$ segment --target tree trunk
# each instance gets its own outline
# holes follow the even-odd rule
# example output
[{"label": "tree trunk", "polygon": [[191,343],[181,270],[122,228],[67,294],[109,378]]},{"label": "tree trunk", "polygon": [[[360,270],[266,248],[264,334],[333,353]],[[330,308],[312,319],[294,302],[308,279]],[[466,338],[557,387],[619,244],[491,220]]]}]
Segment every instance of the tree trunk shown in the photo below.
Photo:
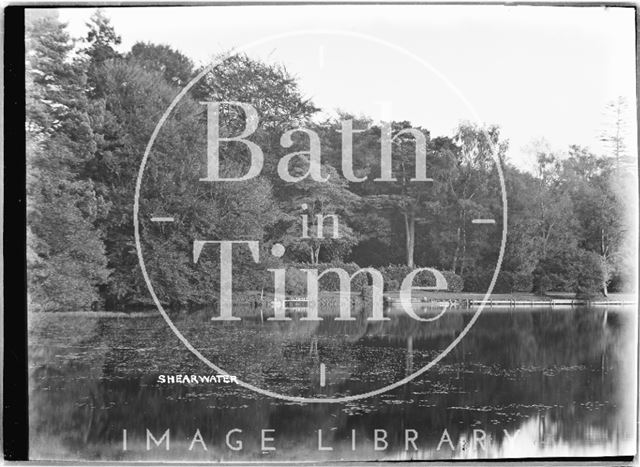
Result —
[{"label": "tree trunk", "polygon": [[457,268],[458,258],[460,247],[461,231],[460,227],[457,228],[456,243],[456,247],[454,252],[451,269],[455,274],[457,272]]},{"label": "tree trunk", "polygon": [[412,268],[415,267],[414,261],[415,239],[415,221],[412,216],[410,223],[410,233],[409,256],[409,262],[408,266]]},{"label": "tree trunk", "polygon": [[409,268],[414,268],[414,260],[415,238],[415,217],[411,214],[405,213],[404,216],[405,222],[406,244],[406,263]]},{"label": "tree trunk", "polygon": [[605,236],[605,232],[603,228],[601,228],[601,253],[603,273],[604,278],[603,276],[602,292],[605,297],[608,297],[608,288],[607,284],[609,275],[607,260],[607,252]]},{"label": "tree trunk", "polygon": [[464,272],[464,269],[466,261],[466,211],[463,211],[461,235],[462,239],[462,249],[460,263],[460,270],[459,274],[462,276]]},{"label": "tree trunk", "polygon": [[321,247],[321,245],[318,246],[318,247],[314,249],[314,259],[313,264],[318,264],[319,262],[319,255]]}]

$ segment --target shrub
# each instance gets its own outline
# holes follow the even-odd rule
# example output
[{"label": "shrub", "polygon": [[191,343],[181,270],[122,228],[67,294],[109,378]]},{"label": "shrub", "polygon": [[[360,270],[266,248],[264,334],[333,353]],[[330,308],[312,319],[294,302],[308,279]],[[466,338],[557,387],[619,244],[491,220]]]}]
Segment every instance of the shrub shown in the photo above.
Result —
[{"label": "shrub", "polygon": [[533,287],[533,280],[532,275],[523,272],[501,271],[496,282],[493,292],[496,293],[530,292]]},{"label": "shrub", "polygon": [[463,278],[452,271],[441,271],[441,272],[447,281],[447,291],[452,292],[458,293],[463,291],[464,287],[464,282]]},{"label": "shrub", "polygon": [[[383,276],[385,283],[385,290],[399,290],[402,283],[405,278],[413,269],[405,265],[390,265],[379,269]],[[460,276],[451,271],[441,271],[447,282],[447,291],[452,292],[461,292],[464,287],[464,281]],[[427,271],[423,271],[414,278],[414,286],[419,287],[432,287],[436,285],[435,278],[433,274]]]},{"label": "shrub", "polygon": [[533,278],[531,274],[522,272],[518,272],[513,274],[512,290],[516,292],[531,292],[533,285]]},{"label": "shrub", "polygon": [[575,276],[575,283],[574,290],[577,296],[583,298],[589,298],[601,294],[604,280],[604,274],[602,261],[600,256],[595,253],[583,250],[579,250],[574,263],[573,268]]},{"label": "shrub", "polygon": [[[489,285],[491,276],[488,274],[493,274],[493,271],[490,272],[482,270],[469,270],[469,268],[464,272],[463,278],[465,289],[468,292],[478,293],[486,291]],[[494,288],[494,293],[498,292],[501,286],[499,277]]]},{"label": "shrub", "polygon": [[[404,265],[389,265],[378,269],[381,273],[384,279],[385,291],[392,290],[399,290],[402,283],[406,275],[410,273],[412,269]],[[426,274],[419,274],[415,279],[415,283],[418,287]]]},{"label": "shrub", "polygon": [[574,292],[580,297],[590,297],[599,294],[602,289],[604,274],[603,267],[600,257],[595,253],[579,249],[573,249],[568,251],[558,252],[553,255],[539,261],[533,273],[533,283],[535,292],[543,294],[551,290],[558,290]]},{"label": "shrub", "polygon": [[[355,263],[332,262],[315,264],[307,263],[293,263],[286,266],[286,284],[285,289],[287,294],[300,295],[307,295],[307,275],[302,269],[317,269],[319,274],[330,268],[341,268],[351,275],[361,268]],[[382,274],[385,285],[385,291],[398,290],[406,276],[413,270],[405,265],[390,265],[382,268],[377,268]],[[260,284],[264,284],[264,291],[273,292],[273,275],[269,272],[263,270],[252,273],[250,284]],[[334,273],[329,273],[320,278],[318,290],[336,292],[340,290],[340,284],[338,275]],[[450,271],[441,271],[447,282],[447,292],[462,292],[464,285],[464,281],[460,276]],[[362,273],[355,276],[351,283],[351,292],[359,292],[372,283],[369,274]],[[420,287],[435,287],[435,277],[429,271],[424,271],[415,277],[413,286]],[[255,290],[256,285],[253,285],[253,289],[248,288],[244,289],[234,284],[234,290]]]},{"label": "shrub", "polygon": [[[287,293],[302,295],[307,293],[306,280],[307,274],[300,270],[305,269],[317,269],[319,274],[330,268],[339,268],[343,269],[350,275],[354,274],[360,267],[354,263],[332,262],[328,263],[311,264],[309,263],[295,263],[287,266],[287,276],[286,285]],[[340,283],[338,275],[334,273],[328,273],[319,279],[319,291],[340,291]],[[351,292],[359,292],[369,284],[368,274],[362,273],[355,276],[351,283]]]},{"label": "shrub", "polygon": [[290,267],[286,267],[286,274],[285,289],[287,294],[300,295],[306,295],[306,274],[300,270],[302,268]]},{"label": "shrub", "polygon": [[401,284],[402,283],[395,279],[390,279],[389,281],[385,280],[385,282],[384,286],[386,291],[398,291],[400,288]]}]

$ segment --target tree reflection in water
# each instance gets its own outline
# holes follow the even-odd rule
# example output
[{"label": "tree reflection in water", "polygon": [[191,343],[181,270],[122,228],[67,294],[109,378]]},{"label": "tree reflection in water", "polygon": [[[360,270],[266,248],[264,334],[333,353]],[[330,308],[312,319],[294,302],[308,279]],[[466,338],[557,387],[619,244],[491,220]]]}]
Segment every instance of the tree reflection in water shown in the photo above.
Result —
[{"label": "tree reflection in water", "polygon": [[[620,455],[633,452],[635,401],[635,312],[608,310],[584,310],[523,310],[484,313],[455,349],[431,370],[396,390],[371,398],[342,404],[297,404],[268,398],[231,384],[158,385],[158,374],[211,374],[211,370],[185,349],[161,318],[101,318],[48,314],[33,316],[30,334],[30,379],[31,457],[38,458],[129,460],[183,459],[187,460],[410,459],[543,456]],[[173,321],[196,348],[227,371],[256,385],[286,394],[335,397],[366,392],[398,380],[424,366],[456,337],[470,319],[470,313],[450,313],[425,327],[401,315],[386,323],[370,323],[362,315],[354,322],[333,321],[272,323],[254,319],[215,327],[204,313],[177,313]],[[171,451],[158,448],[146,452],[145,431],[147,427],[158,438],[168,427],[171,431]],[[234,452],[224,445],[227,430],[242,428],[243,450]],[[486,450],[460,447],[462,440],[472,441],[474,428],[487,432]],[[260,429],[275,429],[275,451],[261,453]],[[388,450],[374,451],[373,429],[387,430]],[[417,450],[405,450],[405,433],[409,429],[418,431]],[[197,428],[209,448],[205,453],[198,442],[191,452],[188,448]],[[319,388],[318,362],[326,363],[326,387]],[[445,428],[456,446],[453,452],[447,443],[436,450]],[[324,446],[332,446],[333,451],[318,451],[318,429],[322,430]],[[122,429],[128,432],[128,451],[122,451]],[[352,451],[352,436],[355,430],[356,449]],[[508,440],[519,429],[515,443]]]}]

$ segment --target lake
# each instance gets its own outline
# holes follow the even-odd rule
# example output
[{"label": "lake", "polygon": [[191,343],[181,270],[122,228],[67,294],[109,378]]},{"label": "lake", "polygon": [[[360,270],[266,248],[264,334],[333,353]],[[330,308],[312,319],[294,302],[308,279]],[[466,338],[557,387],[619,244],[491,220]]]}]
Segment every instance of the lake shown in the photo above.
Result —
[{"label": "lake", "polygon": [[[635,451],[636,378],[636,310],[627,309],[530,309],[486,310],[458,345],[434,367],[402,386],[369,398],[337,403],[303,403],[269,397],[231,383],[170,384],[157,381],[159,376],[217,374],[187,349],[159,315],[131,318],[65,314],[31,314],[29,335],[30,385],[30,455],[31,459],[253,461],[445,459],[632,455]],[[421,323],[397,313],[387,322],[368,322],[362,314],[354,321],[267,321],[249,311],[240,322],[211,322],[209,312],[172,313],[173,324],[204,357],[244,382],[288,397],[341,398],[382,388],[414,373],[434,359],[465,327],[474,313],[453,310],[432,323]]]}]

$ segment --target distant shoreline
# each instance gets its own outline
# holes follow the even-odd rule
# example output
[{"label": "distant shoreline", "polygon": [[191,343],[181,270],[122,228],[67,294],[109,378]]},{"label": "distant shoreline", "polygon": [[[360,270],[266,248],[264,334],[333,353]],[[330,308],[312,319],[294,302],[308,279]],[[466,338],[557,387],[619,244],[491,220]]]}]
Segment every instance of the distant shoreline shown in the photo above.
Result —
[{"label": "distant shoreline", "polygon": [[[536,304],[530,305],[519,304],[514,307],[499,306],[494,308],[490,307],[490,300],[496,301],[513,300],[518,301],[551,302],[555,300],[568,300],[575,299],[574,294],[560,292],[547,295],[537,295],[530,293],[500,294],[492,294],[485,307],[483,312],[503,312],[515,308],[521,310],[534,309],[542,305]],[[118,318],[139,318],[156,317],[161,315],[151,306],[147,309],[135,311],[111,311],[107,310],[91,311],[87,310],[49,311],[29,311],[34,315],[54,314],[58,316],[87,316],[97,318],[101,317]],[[434,301],[440,300],[463,301],[469,300],[474,301],[484,300],[484,294],[477,293],[431,292],[416,292],[413,297],[418,299],[427,298]],[[590,301],[599,303],[598,308],[605,306],[602,302],[615,302],[637,302],[637,294],[613,293],[606,297],[598,297]],[[385,297],[396,301],[395,306],[398,306],[398,292],[385,293]],[[477,307],[460,309],[455,307],[455,311],[473,311]],[[339,292],[320,292],[326,295],[337,295]],[[571,309],[569,306],[553,308],[556,310]],[[265,294],[265,303],[269,302],[270,294]],[[619,306],[619,310],[630,306],[634,304]],[[239,307],[248,304],[239,302]],[[360,295],[355,291],[352,295]],[[585,306],[580,303],[575,306]],[[247,292],[252,295],[255,292]],[[413,302],[417,305],[421,302]]]}]

